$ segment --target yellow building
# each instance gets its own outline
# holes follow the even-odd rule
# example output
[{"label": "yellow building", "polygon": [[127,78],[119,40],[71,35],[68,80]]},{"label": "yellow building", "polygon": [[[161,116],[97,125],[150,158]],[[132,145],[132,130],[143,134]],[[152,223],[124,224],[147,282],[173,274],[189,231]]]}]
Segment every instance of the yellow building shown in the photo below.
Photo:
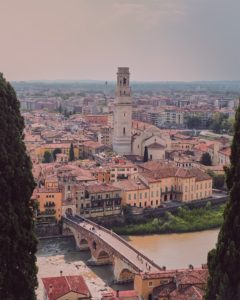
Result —
[{"label": "yellow building", "polygon": [[207,283],[208,271],[203,265],[202,268],[193,268],[192,265],[189,269],[171,270],[164,270],[157,273],[144,273],[136,274],[134,280],[134,289],[143,300],[156,299],[156,300],[179,299],[189,300],[196,299],[204,299],[205,292]]},{"label": "yellow building", "polygon": [[[52,154],[55,149],[60,149],[62,154],[64,154],[68,156],[69,158],[69,155],[71,143],[53,143],[49,144],[44,144],[37,148],[36,149],[36,154],[39,162],[42,162],[44,155],[45,152],[47,151],[51,153]],[[77,146],[74,146],[74,152],[75,158],[79,159],[79,150]]]},{"label": "yellow building", "polygon": [[153,207],[151,208],[159,207],[163,202],[172,201],[181,201],[186,202],[203,199],[212,198],[212,178],[204,172],[197,168],[190,168],[186,169],[181,167],[177,167],[172,165],[168,165],[156,162],[149,162],[142,165],[140,169],[142,170],[138,175],[137,179],[133,180],[124,180],[114,183],[114,185],[122,189],[122,194],[123,204],[140,207]]},{"label": "yellow building", "polygon": [[53,188],[39,188],[35,189],[34,194],[36,201],[39,203],[37,219],[43,219],[48,220],[54,218],[58,221],[61,219],[62,203],[62,193],[59,189]]}]

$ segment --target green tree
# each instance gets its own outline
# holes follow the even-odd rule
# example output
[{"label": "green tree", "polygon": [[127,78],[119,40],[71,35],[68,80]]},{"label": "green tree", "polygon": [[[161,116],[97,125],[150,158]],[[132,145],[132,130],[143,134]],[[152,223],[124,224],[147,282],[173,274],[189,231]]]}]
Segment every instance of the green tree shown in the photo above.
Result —
[{"label": "green tree", "polygon": [[52,154],[54,162],[56,159],[56,154],[60,154],[62,152],[60,148],[56,148],[56,150],[55,148]]},{"label": "green tree", "polygon": [[72,142],[71,144],[69,154],[69,161],[74,161],[75,160],[74,149]]},{"label": "green tree", "polygon": [[52,154],[48,151],[46,151],[44,152],[43,161],[41,162],[45,163],[49,163],[53,161],[53,159]]},{"label": "green tree", "polygon": [[212,129],[215,133],[228,132],[233,132],[233,119],[226,114],[217,112],[217,113],[214,114],[212,119],[211,120],[209,125],[210,129]]},{"label": "green tree", "polygon": [[240,299],[240,200],[240,140],[240,105],[236,112],[234,130],[234,136],[231,148],[231,155],[230,159],[231,163],[231,167],[226,169],[226,181],[229,192],[229,199],[224,214],[224,222],[222,226],[218,237],[218,241],[215,249],[211,250],[208,255],[208,263],[209,273],[208,286],[206,296],[206,300],[229,300]]},{"label": "green tree", "polygon": [[213,188],[218,189],[222,189],[224,187],[225,183],[225,175],[223,174],[217,174],[214,172],[210,170],[206,173],[208,173],[208,175],[212,177],[213,181]]},{"label": "green tree", "polygon": [[186,120],[186,122],[187,128],[192,129],[198,129],[202,127],[202,121],[200,117],[196,116],[189,116]]},{"label": "green tree", "polygon": [[146,145],[144,149],[144,154],[143,161],[146,162],[148,161],[148,148]]},{"label": "green tree", "polygon": [[200,158],[200,163],[207,166],[211,166],[212,164],[212,162],[210,154],[208,152],[204,152],[206,153],[203,153],[201,159]]},{"label": "green tree", "polygon": [[220,189],[222,189],[224,187],[225,181],[225,176],[223,174],[219,174],[219,175],[214,176],[213,181],[213,188]]},{"label": "green tree", "polygon": [[62,113],[62,108],[61,103],[58,108],[58,112],[61,113]]},{"label": "green tree", "polygon": [[20,114],[20,105],[14,90],[10,84],[4,79],[2,74],[0,74],[0,174],[0,229],[0,299],[13,300],[29,300],[36,299],[35,292],[37,285],[37,275],[36,258],[37,242],[34,231],[33,210],[33,203],[31,196],[35,185],[31,170],[32,167],[30,159],[27,155],[25,146],[23,140],[24,121]]}]

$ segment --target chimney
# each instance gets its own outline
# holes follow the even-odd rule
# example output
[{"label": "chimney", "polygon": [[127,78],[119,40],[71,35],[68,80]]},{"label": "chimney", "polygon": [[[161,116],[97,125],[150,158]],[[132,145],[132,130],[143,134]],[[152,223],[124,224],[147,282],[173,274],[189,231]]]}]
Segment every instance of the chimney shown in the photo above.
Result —
[{"label": "chimney", "polygon": [[51,295],[52,295],[53,291],[53,287],[51,283],[49,286],[49,289],[48,294]]}]

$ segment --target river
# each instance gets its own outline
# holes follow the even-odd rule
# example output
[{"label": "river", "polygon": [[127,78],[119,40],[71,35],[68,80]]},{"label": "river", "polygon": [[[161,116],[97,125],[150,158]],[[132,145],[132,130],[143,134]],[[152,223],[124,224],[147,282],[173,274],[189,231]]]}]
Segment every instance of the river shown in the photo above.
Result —
[{"label": "river", "polygon": [[[61,270],[64,275],[75,275],[79,274],[83,275],[93,296],[93,299],[97,299],[101,292],[108,290],[108,286],[119,289],[133,288],[130,286],[117,286],[112,284],[113,276],[112,266],[96,267],[90,267],[86,266],[86,262],[90,257],[90,252],[81,252],[76,249],[76,245],[73,237],[65,237],[57,239],[51,239],[41,240],[39,243],[37,257],[37,264],[39,268],[38,276],[39,282],[39,287],[37,292],[38,300],[43,300],[43,287],[40,278],[52,276],[59,276]],[[188,267],[190,263],[195,266],[199,266],[207,261],[207,254],[215,245],[219,230],[207,230],[207,231],[179,234],[154,235],[144,236],[130,236],[124,237],[130,244],[161,266],[165,266],[169,269],[176,268],[183,268]]]},{"label": "river", "polygon": [[191,233],[171,234],[160,235],[138,236],[133,236],[125,237],[128,242],[137,249],[145,254],[156,263],[161,266],[165,266],[169,269],[174,268],[186,268],[191,264],[195,266],[199,266],[207,262],[207,255],[208,251],[214,247],[216,243],[219,230],[215,229],[216,230],[210,230],[198,232]]}]

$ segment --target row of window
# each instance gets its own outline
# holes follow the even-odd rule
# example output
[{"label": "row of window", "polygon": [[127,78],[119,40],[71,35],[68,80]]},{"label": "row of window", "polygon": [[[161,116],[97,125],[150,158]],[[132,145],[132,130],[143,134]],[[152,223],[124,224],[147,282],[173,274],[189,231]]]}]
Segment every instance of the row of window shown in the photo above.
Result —
[{"label": "row of window", "polygon": [[45,198],[54,198],[54,194],[49,194],[45,196],[47,197]]}]

